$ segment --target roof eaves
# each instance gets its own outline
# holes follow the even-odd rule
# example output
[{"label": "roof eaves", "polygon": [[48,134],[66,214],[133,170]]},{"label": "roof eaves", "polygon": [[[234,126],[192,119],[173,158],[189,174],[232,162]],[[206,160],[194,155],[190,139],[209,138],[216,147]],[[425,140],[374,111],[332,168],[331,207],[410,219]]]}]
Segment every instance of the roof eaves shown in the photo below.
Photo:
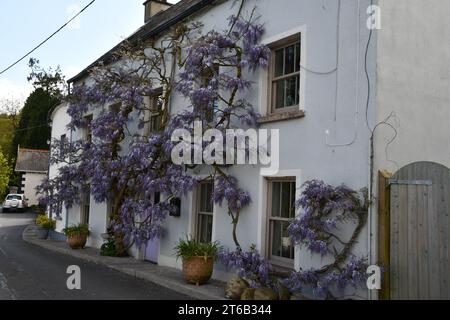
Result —
[{"label": "roof eaves", "polygon": [[[126,39],[115,46],[83,70],[78,74],[67,81],[69,84],[80,80],[86,77],[91,69],[101,62],[108,63],[112,62],[113,54],[115,51],[119,49],[124,42],[128,41],[132,42],[138,40],[145,40],[162,32],[200,10],[218,0],[183,0],[168,9],[157,14],[144,25]],[[156,23],[154,18],[161,18],[167,15],[166,19],[163,18],[161,22],[152,27],[152,23]],[[183,6],[187,8],[180,10]],[[173,12],[174,10],[175,14],[172,18]],[[187,5],[193,3],[191,6]],[[176,13],[179,9],[180,12]]]}]

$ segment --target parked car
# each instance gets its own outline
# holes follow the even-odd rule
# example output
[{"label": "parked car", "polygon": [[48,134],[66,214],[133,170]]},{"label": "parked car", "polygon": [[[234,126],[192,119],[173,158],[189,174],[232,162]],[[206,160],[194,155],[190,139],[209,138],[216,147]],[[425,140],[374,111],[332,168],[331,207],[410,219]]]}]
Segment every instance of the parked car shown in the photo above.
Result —
[{"label": "parked car", "polygon": [[5,199],[4,203],[3,204],[3,212],[14,211],[24,211],[28,206],[27,200],[23,194],[8,194]]}]

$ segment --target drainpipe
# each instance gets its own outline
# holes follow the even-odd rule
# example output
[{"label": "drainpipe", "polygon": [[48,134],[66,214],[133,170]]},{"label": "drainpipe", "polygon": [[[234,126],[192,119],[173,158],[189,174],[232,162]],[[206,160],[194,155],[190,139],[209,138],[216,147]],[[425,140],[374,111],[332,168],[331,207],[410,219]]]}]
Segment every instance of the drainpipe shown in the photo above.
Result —
[{"label": "drainpipe", "polygon": [[[368,194],[370,203],[369,203],[367,220],[368,226],[368,236],[367,240],[368,252],[368,264],[371,265],[373,264],[372,253],[372,228],[373,206],[372,200],[373,188],[373,150],[374,152],[373,145],[373,135],[370,140],[369,147],[369,177]],[[368,291],[368,299],[371,300],[374,298],[371,290],[367,289]]]}]

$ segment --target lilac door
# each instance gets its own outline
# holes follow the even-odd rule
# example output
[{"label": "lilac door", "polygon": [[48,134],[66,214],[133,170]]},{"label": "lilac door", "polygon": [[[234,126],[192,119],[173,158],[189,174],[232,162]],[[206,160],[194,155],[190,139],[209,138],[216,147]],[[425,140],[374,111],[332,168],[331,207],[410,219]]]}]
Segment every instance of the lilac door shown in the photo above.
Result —
[{"label": "lilac door", "polygon": [[153,263],[158,263],[158,259],[160,248],[160,240],[158,239],[152,239],[154,240],[149,240],[146,245],[144,259]]}]

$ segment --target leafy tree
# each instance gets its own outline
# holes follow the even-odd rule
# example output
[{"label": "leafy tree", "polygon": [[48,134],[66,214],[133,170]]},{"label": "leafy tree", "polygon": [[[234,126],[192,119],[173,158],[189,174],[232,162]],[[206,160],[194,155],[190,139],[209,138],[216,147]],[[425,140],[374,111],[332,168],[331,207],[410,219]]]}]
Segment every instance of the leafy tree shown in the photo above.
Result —
[{"label": "leafy tree", "polygon": [[42,88],[36,88],[27,99],[22,110],[18,126],[15,132],[12,144],[12,149],[16,151],[18,145],[28,148],[41,149],[48,149],[48,140],[50,139],[51,133],[50,127],[48,123],[48,118],[49,112],[61,101],[56,97],[54,97],[49,94]]},{"label": "leafy tree", "polygon": [[18,145],[28,148],[47,149],[51,134],[50,128],[48,124],[49,120],[49,114],[61,101],[65,87],[65,82],[59,66],[54,70],[50,68],[46,70],[39,66],[39,60],[31,58],[29,62],[29,66],[31,70],[28,80],[32,83],[35,89],[26,100],[25,104],[20,113],[20,118],[12,144],[12,149],[15,151]]},{"label": "leafy tree", "polygon": [[[50,68],[46,70],[40,67],[38,59],[31,58],[29,62],[29,66],[31,70],[27,80],[33,84],[34,90],[27,98],[23,107],[17,116],[18,108],[14,108],[9,112],[10,118],[13,122],[14,133],[9,146],[11,163],[15,163],[17,149],[19,145],[24,148],[41,149],[49,149],[48,141],[51,139],[51,130],[49,124],[49,114],[62,100],[65,87],[65,82],[59,66],[55,69]],[[10,185],[18,185],[20,181],[20,175],[11,170]]]},{"label": "leafy tree", "polygon": [[58,66],[54,71],[52,67],[50,67],[46,70],[39,66],[39,60],[35,58],[30,58],[29,62],[29,66],[31,71],[27,79],[36,89],[41,88],[53,97],[61,97],[66,87],[65,78],[62,73],[60,66]]},{"label": "leafy tree", "polygon": [[3,151],[4,156],[10,161],[14,156],[16,150],[12,150],[12,138],[13,140],[15,130],[17,129],[20,117],[20,110],[21,104],[19,101],[10,99],[4,99],[0,101],[0,147]]}]

